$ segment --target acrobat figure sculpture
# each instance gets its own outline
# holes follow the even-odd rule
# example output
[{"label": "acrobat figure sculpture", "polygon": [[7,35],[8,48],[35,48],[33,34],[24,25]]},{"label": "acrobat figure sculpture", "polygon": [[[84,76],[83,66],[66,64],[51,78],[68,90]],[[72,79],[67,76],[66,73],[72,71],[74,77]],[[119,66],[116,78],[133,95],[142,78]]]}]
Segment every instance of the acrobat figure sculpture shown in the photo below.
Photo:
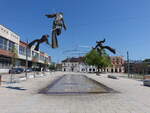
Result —
[{"label": "acrobat figure sculpture", "polygon": [[49,18],[55,18],[53,22],[52,35],[52,43],[51,44],[52,48],[58,48],[58,44],[57,37],[58,36],[61,34],[62,28],[63,27],[66,31],[66,26],[64,22],[63,14],[64,13],[60,12],[55,14],[49,14],[51,15],[48,14],[44,16],[47,16]]},{"label": "acrobat figure sculpture", "polygon": [[47,42],[45,43],[49,45],[48,39],[49,35],[44,35],[39,39],[34,40],[28,44],[28,48],[30,48],[36,43],[37,43],[34,50],[39,51],[39,45],[42,43]]},{"label": "acrobat figure sculpture", "polygon": [[95,42],[98,44],[92,49],[96,49],[100,54],[101,55],[103,53],[101,53],[103,49],[106,49],[110,51],[115,54],[116,54],[116,50],[112,48],[109,46],[103,46],[104,41],[105,43],[105,38],[104,40]]}]

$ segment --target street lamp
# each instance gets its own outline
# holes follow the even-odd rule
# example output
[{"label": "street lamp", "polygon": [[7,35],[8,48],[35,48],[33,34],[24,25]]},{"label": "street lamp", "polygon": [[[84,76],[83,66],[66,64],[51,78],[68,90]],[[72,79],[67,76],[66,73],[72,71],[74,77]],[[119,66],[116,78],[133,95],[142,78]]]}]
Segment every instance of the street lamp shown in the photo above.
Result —
[{"label": "street lamp", "polygon": [[129,52],[127,50],[127,59],[128,67],[127,65],[128,69],[128,79],[130,76],[130,69],[129,56]]},{"label": "street lamp", "polygon": [[27,39],[27,43],[26,52],[26,59],[25,72],[25,76],[27,80],[27,74],[28,62],[28,41]]}]

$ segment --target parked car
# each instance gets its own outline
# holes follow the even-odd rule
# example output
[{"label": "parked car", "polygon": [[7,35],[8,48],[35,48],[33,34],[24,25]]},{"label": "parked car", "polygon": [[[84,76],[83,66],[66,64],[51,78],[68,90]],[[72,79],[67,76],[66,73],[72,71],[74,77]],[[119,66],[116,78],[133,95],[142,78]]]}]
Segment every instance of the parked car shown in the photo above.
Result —
[{"label": "parked car", "polygon": [[143,81],[143,85],[146,86],[150,86],[150,79],[147,79]]},{"label": "parked car", "polygon": [[112,75],[108,75],[108,78],[115,79],[117,79],[117,77]]},{"label": "parked car", "polygon": [[26,71],[24,72],[28,71],[26,72],[32,72],[33,71],[32,68],[28,68],[24,70]]},{"label": "parked car", "polygon": [[42,69],[42,71],[49,72],[51,71],[48,69]]},{"label": "parked car", "polygon": [[41,71],[41,69],[39,68],[32,68],[32,71]]},{"label": "parked car", "polygon": [[25,71],[24,70],[23,68],[13,68],[9,70],[9,74],[19,74]]},{"label": "parked car", "polygon": [[44,70],[47,72],[50,72],[50,70],[48,69]]}]

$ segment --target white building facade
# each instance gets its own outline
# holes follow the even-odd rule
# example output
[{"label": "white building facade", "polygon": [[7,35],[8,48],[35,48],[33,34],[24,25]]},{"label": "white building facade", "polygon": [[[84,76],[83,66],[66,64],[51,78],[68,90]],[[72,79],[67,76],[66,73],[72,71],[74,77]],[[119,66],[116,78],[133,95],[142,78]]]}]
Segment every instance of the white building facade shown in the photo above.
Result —
[{"label": "white building facade", "polygon": [[[97,72],[98,70],[95,66],[91,66],[87,65],[84,63],[83,62],[83,57],[78,57],[80,58],[68,58],[62,61],[62,71],[71,72]],[[112,65],[111,67],[107,67],[103,69],[100,69],[101,72],[105,72],[116,73],[124,73],[125,69],[124,68],[124,61],[123,57],[119,56],[112,56],[111,59]]]},{"label": "white building facade", "polygon": [[78,57],[80,58],[69,58],[63,61],[62,62],[62,71],[67,72],[96,72],[97,70],[95,66],[89,66],[84,63],[83,63],[82,59],[84,58],[82,57]]}]

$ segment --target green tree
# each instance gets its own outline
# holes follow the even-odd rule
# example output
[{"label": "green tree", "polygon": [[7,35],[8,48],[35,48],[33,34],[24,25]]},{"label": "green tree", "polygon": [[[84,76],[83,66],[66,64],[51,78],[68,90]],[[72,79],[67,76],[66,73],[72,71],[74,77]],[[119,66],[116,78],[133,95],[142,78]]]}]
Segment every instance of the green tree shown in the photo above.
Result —
[{"label": "green tree", "polygon": [[56,70],[56,68],[55,63],[53,63],[49,65],[49,69],[52,70]]},{"label": "green tree", "polygon": [[107,53],[103,50],[102,49],[102,54],[100,55],[98,51],[94,49],[93,48],[90,52],[85,55],[84,62],[89,65],[91,65],[97,67],[98,71],[99,74],[101,68],[101,70],[111,65],[111,61],[109,56],[107,55],[109,54],[105,54]]},{"label": "green tree", "polygon": [[[11,57],[12,55],[11,60],[11,66],[12,64],[11,68],[12,70],[14,66],[15,68],[18,56],[18,52],[16,46],[15,45],[11,48],[10,53],[11,51]],[[13,74],[11,73],[10,83],[11,82],[13,81]]]},{"label": "green tree", "polygon": [[16,46],[13,46],[11,50],[12,57],[11,60],[12,67],[15,67],[16,65],[17,60],[18,56],[18,52]]},{"label": "green tree", "polygon": [[150,59],[146,59],[142,62],[150,62]]},{"label": "green tree", "polygon": [[143,75],[146,74],[150,73],[149,72],[150,66],[150,59],[145,59],[145,61],[144,59],[142,63],[143,65]]}]

